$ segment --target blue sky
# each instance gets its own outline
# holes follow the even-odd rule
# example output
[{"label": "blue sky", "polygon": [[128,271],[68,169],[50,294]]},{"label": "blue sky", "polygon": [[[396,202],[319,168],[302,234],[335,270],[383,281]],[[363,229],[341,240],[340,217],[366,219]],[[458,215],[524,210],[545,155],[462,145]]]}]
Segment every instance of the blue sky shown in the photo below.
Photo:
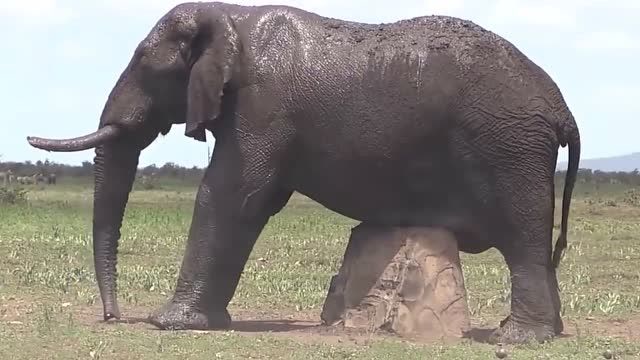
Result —
[{"label": "blue sky", "polygon": [[[640,151],[640,144],[637,139],[640,128],[640,71],[637,65],[640,52],[640,1],[634,0],[438,0],[431,1],[320,0],[283,0],[274,3],[296,6],[327,16],[356,21],[379,23],[423,15],[442,14],[466,18],[505,37],[549,73],[560,87],[581,128],[583,158],[607,156]],[[49,153],[32,148],[26,143],[26,136],[71,137],[95,130],[106,97],[139,42],[162,15],[179,2],[164,0],[112,0],[105,2],[44,0],[19,1],[0,1],[0,31],[3,45],[0,94],[0,152],[3,161],[45,160],[74,164],[93,159],[93,150],[76,153]],[[215,144],[210,136],[207,144],[196,142],[183,136],[184,126],[174,126],[171,133],[155,142],[141,155],[141,165],[162,164],[169,161],[186,166],[206,166],[207,148]],[[235,0],[237,4],[258,5],[272,3],[276,0]],[[561,149],[560,160],[566,160],[566,149]]]}]

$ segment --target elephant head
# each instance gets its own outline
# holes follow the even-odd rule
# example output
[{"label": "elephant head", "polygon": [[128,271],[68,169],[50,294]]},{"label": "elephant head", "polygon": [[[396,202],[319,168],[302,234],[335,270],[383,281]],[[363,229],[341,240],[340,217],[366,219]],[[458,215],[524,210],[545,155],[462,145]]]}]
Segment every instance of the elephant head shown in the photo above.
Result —
[{"label": "elephant head", "polygon": [[109,95],[101,114],[97,131],[77,138],[63,139],[26,138],[32,146],[49,151],[78,151],[95,148],[94,167],[93,240],[94,264],[104,312],[104,320],[121,317],[117,301],[117,250],[123,216],[136,173],[140,153],[161,133],[165,136],[173,124],[185,123],[185,135],[200,141],[206,141],[205,133],[207,129],[213,132],[215,121],[223,111],[223,95],[237,76],[241,51],[233,19],[216,4],[180,4],[163,16],[136,48],[128,65],[123,71]]}]

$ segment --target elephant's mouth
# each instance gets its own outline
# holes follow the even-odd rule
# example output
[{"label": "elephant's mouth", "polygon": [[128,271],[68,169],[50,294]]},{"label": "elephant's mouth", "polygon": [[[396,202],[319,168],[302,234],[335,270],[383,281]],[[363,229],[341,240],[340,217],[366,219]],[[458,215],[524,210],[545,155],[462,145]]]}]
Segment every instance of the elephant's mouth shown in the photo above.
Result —
[{"label": "elephant's mouth", "polygon": [[74,138],[66,139],[50,139],[28,136],[27,140],[31,146],[48,151],[65,152],[69,152],[80,151],[94,148],[114,139],[118,137],[121,133],[121,129],[114,125],[106,125],[98,130],[89,134]]}]

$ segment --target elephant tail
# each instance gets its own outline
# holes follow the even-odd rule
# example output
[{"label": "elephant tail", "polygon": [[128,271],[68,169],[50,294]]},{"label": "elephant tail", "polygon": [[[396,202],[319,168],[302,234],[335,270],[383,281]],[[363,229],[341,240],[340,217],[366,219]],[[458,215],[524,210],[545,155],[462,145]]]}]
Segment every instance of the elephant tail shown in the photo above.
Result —
[{"label": "elephant tail", "polygon": [[563,253],[567,246],[568,218],[572,194],[577,177],[579,167],[581,146],[579,131],[573,116],[569,116],[568,122],[560,127],[559,137],[560,143],[563,147],[568,145],[568,164],[565,179],[564,190],[562,202],[561,229],[560,234],[557,239],[552,257],[552,263],[554,268],[558,268]]}]

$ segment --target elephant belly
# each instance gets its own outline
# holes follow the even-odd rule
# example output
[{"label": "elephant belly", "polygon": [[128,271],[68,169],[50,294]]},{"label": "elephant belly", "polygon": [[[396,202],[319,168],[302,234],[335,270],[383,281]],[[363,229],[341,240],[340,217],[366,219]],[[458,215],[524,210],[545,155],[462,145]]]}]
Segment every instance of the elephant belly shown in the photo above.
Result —
[{"label": "elephant belly", "polygon": [[405,167],[397,167],[403,162],[395,162],[391,164],[378,163],[346,162],[326,163],[316,160],[311,166],[300,169],[294,185],[294,189],[316,201],[327,208],[348,217],[360,221],[395,224],[417,224],[430,222],[434,213],[450,213],[453,217],[460,200],[452,188],[444,173],[438,174],[437,169],[425,170],[418,170]]},{"label": "elephant belly", "polygon": [[456,235],[461,251],[476,253],[484,251],[493,246],[494,236],[488,232],[490,225],[482,213],[487,209],[479,209],[465,189],[457,175],[445,167],[415,167],[415,162],[391,161],[387,164],[378,161],[376,165],[364,162],[335,162],[316,160],[309,166],[298,168],[292,180],[293,189],[312,199],[328,209],[358,221],[393,226],[429,226],[446,228]]}]

